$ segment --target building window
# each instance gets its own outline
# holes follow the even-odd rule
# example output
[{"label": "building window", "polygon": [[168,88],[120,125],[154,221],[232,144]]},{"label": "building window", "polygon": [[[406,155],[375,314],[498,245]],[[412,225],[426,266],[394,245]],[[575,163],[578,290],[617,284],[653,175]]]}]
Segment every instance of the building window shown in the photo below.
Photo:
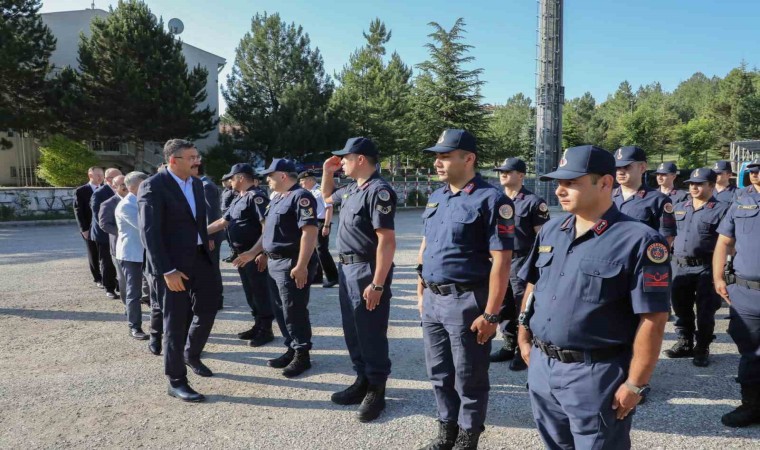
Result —
[{"label": "building window", "polygon": [[10,166],[10,177],[12,178],[16,178],[18,177],[17,168],[14,166]]}]

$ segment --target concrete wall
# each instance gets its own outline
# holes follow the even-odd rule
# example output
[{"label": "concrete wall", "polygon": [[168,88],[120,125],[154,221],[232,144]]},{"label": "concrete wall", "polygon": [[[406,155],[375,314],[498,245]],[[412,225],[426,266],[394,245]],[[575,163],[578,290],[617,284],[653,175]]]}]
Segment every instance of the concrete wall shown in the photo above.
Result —
[{"label": "concrete wall", "polygon": [[0,207],[9,207],[13,209],[17,215],[40,215],[54,213],[67,213],[72,211],[74,198],[73,194],[74,188],[65,187],[63,188],[0,188]]}]

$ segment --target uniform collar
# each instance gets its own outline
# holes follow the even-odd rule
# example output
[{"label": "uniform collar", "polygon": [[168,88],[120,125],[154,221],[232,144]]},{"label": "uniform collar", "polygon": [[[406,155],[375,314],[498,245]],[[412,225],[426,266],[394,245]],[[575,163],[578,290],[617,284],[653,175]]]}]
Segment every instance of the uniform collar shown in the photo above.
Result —
[{"label": "uniform collar", "polygon": [[[634,195],[635,196],[640,198],[644,198],[651,189],[650,189],[646,186],[642,184],[639,189]],[[622,196],[622,187],[618,186],[613,192],[613,196]],[[673,195],[673,193],[670,194]]]},{"label": "uniform collar", "polygon": [[515,195],[515,200],[521,200],[525,198],[525,196],[530,194],[530,193],[523,185],[520,190],[516,196]]},{"label": "uniform collar", "polygon": [[[588,231],[593,231],[596,235],[601,235],[620,218],[621,214],[614,203]],[[560,229],[566,232],[574,231],[575,227],[574,228],[576,216],[571,214],[561,225]]]},{"label": "uniform collar", "polygon": [[359,186],[357,182],[357,185],[358,189],[363,191],[364,190],[370,186],[375,180],[379,178],[379,174],[377,170],[376,169],[373,173],[363,184]]},{"label": "uniform collar", "polygon": [[[479,187],[482,181],[480,174],[476,174],[459,192],[463,192],[469,195],[476,190],[477,187]],[[444,193],[452,192],[448,183],[444,187]],[[458,193],[452,195],[458,195]]]},{"label": "uniform collar", "polygon": [[[703,208],[712,209],[716,206],[717,202],[717,201],[714,196],[711,196],[701,209]],[[684,205],[685,207],[689,207],[694,208],[693,199],[689,199]]]}]

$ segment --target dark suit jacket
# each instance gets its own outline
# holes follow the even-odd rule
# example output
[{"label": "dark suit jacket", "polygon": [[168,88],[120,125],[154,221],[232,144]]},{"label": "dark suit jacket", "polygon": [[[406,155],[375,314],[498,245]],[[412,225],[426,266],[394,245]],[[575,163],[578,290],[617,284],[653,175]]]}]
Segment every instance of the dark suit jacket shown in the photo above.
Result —
[{"label": "dark suit jacket", "polygon": [[93,194],[93,191],[89,183],[77,188],[75,192],[73,207],[76,220],[80,230],[80,232],[85,232],[90,230],[92,222],[92,211],[90,205],[90,201]]},{"label": "dark suit jacket", "polygon": [[116,253],[116,244],[118,236],[118,230],[115,218],[115,208],[122,199],[119,195],[115,195],[102,203],[99,210],[98,223],[101,229],[108,234],[109,243],[112,257],[115,257]]},{"label": "dark suit jacket", "polygon": [[180,188],[167,169],[150,177],[141,184],[138,193],[139,223],[141,239],[144,246],[152,274],[160,276],[175,269],[187,274],[192,273],[192,267],[198,248],[198,235],[200,234],[204,255],[212,262],[208,250],[208,239],[206,219],[206,205],[202,181],[193,177],[193,190],[196,206],[196,216],[192,216],[192,210]]},{"label": "dark suit jacket", "polygon": [[99,212],[101,207],[104,202],[115,195],[116,195],[112,188],[108,185],[104,184],[94,192],[90,201],[90,206],[92,210],[92,223],[90,233],[90,238],[98,243],[107,244],[109,243],[108,234],[100,227],[98,222],[99,218]]},{"label": "dark suit jacket", "polygon": [[[203,184],[205,198],[206,204],[207,222],[209,225],[222,217],[221,202],[221,195],[219,189],[211,180],[204,176],[200,178]],[[210,236],[214,241],[217,246],[221,243],[224,237],[224,233],[220,231]]]}]

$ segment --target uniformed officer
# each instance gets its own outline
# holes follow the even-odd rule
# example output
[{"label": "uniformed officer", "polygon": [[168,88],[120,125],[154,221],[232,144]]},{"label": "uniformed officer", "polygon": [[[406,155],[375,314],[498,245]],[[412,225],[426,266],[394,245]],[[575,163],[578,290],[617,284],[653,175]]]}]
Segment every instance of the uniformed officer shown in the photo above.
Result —
[{"label": "uniformed officer", "polygon": [[317,255],[319,262],[316,278],[313,283],[321,283],[324,288],[329,288],[338,284],[338,270],[332,257],[329,251],[329,240],[333,211],[332,204],[328,203],[323,197],[321,187],[317,182],[315,173],[309,171],[304,171],[298,175],[299,184],[305,189],[309,190],[315,198],[317,202],[318,238],[317,249]]},{"label": "uniformed officer", "polygon": [[737,187],[730,183],[730,180],[733,174],[733,170],[730,161],[720,160],[715,163],[712,169],[717,175],[716,186],[713,194],[718,201],[729,203],[732,203],[734,199]]},{"label": "uniformed officer", "polygon": [[660,232],[671,245],[676,233],[675,221],[673,215],[673,205],[671,199],[666,195],[652,189],[642,183],[642,176],[647,168],[647,158],[645,152],[641,148],[633,146],[619,148],[615,153],[616,180],[621,185],[613,191],[613,201],[619,211],[643,223]]},{"label": "uniformed officer", "polygon": [[511,261],[510,282],[511,289],[508,293],[502,306],[500,329],[504,337],[503,346],[491,354],[490,358],[491,362],[498,362],[510,360],[509,370],[517,371],[527,369],[524,361],[520,356],[517,344],[517,318],[525,288],[525,282],[516,276],[524,262],[542,225],[549,220],[549,210],[546,201],[524,187],[523,182],[527,169],[525,162],[518,158],[507,158],[502,165],[495,169],[499,174],[499,180],[504,189],[505,194],[513,201],[515,209],[515,243]]},{"label": "uniformed officer", "polygon": [[604,149],[588,145],[566,149],[557,170],[541,177],[542,181],[557,180],[556,194],[563,209],[571,214],[568,218],[554,219],[543,226],[519,277],[528,282],[523,308],[533,293],[533,314],[528,323],[522,316],[519,334],[519,344],[528,365],[528,384],[534,418],[546,447],[550,449],[626,449],[631,447],[630,432],[634,408],[646,391],[658,358],[668,315],[670,283],[669,246],[660,234],[619,211],[611,199],[615,171],[615,158]]},{"label": "uniformed officer", "polygon": [[689,192],[675,189],[674,182],[678,174],[678,169],[676,164],[672,162],[663,162],[658,167],[655,173],[660,192],[666,195],[671,199],[672,205],[689,199]]},{"label": "uniformed officer", "polygon": [[[221,199],[221,204],[222,214],[225,214],[231,205],[233,201],[237,198],[239,194],[236,190],[231,188],[230,184],[230,180],[232,176],[230,173],[226,173],[221,179],[224,189]],[[224,257],[224,261],[230,263],[236,258],[237,254],[233,249],[230,255],[225,258]],[[228,236],[227,237],[227,241],[232,249]]]},{"label": "uniformed officer", "polygon": [[[714,252],[713,267],[714,284],[717,292],[730,304],[730,319],[728,332],[736,344],[741,355],[738,372],[738,380],[741,385],[742,404],[733,411],[724,415],[721,420],[724,425],[732,427],[742,427],[760,423],[760,257],[760,199],[760,159],[756,159],[748,165],[751,185],[731,205],[727,214],[718,227],[719,238]],[[722,276],[728,254],[735,253],[730,285]]]},{"label": "uniformed officer", "polygon": [[365,423],[377,418],[385,406],[385,386],[391,367],[387,334],[390,308],[393,261],[396,246],[394,221],[397,197],[391,186],[377,173],[376,166],[379,155],[374,143],[369,138],[357,137],[348,140],[343,150],[338,151],[323,164],[322,195],[329,200],[334,190],[334,173],[342,167],[346,175],[354,180],[344,191],[337,241],[339,256],[339,295],[344,336],[357,378],[347,389],[334,393],[331,398],[334,403],[345,405],[359,404],[358,419]]},{"label": "uniformed officer", "polygon": [[435,154],[434,167],[439,177],[446,185],[433,192],[423,213],[424,235],[418,258],[418,306],[421,312],[427,369],[437,402],[439,429],[438,436],[424,449],[475,449],[484,426],[490,387],[488,371],[491,342],[499,321],[499,311],[507,289],[514,238],[514,206],[512,201],[496,188],[476,174],[477,150],[475,137],[465,130],[449,129],[442,133],[435,146],[424,150]]},{"label": "uniformed officer", "polygon": [[[242,163],[231,166],[231,187],[239,193],[221,218],[208,226],[209,235],[226,229],[231,248],[238,254],[251,249],[261,237],[269,199],[265,194],[254,186],[255,172],[249,164]],[[266,270],[260,270],[256,264],[246,264],[238,269],[246,299],[255,321],[251,329],[237,334],[240,339],[249,340],[249,346],[258,347],[274,340],[272,325],[274,317],[270,298]]]},{"label": "uniformed officer", "polygon": [[[718,236],[717,227],[729,207],[726,203],[718,202],[713,195],[713,191],[716,175],[710,168],[701,168],[693,171],[690,178],[686,182],[689,186],[691,199],[676,204],[674,213],[678,230],[673,247],[673,263],[672,298],[673,309],[676,315],[675,326],[678,339],[672,348],[664,352],[670,358],[693,357],[693,365],[705,368],[708,364],[709,345],[714,338],[715,312],[720,308],[721,302],[712,285],[712,256]],[[694,310],[696,304],[696,324]],[[696,347],[694,341],[696,335]]]},{"label": "uniformed officer", "polygon": [[268,206],[262,237],[249,251],[240,254],[233,264],[242,266],[254,259],[260,270],[267,264],[269,293],[275,305],[275,315],[281,332],[285,339],[286,352],[279,357],[268,361],[270,367],[283,369],[282,375],[290,378],[299,375],[311,367],[310,355],[312,332],[308,308],[311,282],[315,274],[317,261],[314,252],[317,236],[316,202],[312,194],[298,185],[295,165],[291,160],[275,159],[264,173],[267,177],[270,189],[277,194]]}]

